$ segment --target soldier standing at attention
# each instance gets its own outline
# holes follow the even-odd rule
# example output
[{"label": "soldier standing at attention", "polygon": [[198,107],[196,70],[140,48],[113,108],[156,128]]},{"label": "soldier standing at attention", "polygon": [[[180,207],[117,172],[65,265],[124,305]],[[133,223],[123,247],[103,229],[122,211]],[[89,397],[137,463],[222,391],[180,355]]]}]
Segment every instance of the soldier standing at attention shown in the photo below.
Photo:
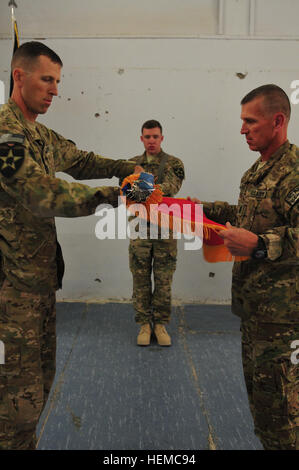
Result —
[{"label": "soldier standing at attention", "polygon": [[1,265],[0,310],[0,339],[5,345],[5,363],[0,366],[0,449],[34,449],[36,445],[35,429],[48,397],[55,374],[55,362],[56,340],[55,290],[61,287],[63,272],[63,262],[61,250],[57,241],[54,217],[76,217],[92,214],[100,203],[107,202],[116,207],[118,203],[119,187],[91,187],[78,183],[69,183],[55,177],[55,171],[63,171],[78,179],[92,179],[118,177],[124,177],[134,172],[135,163],[104,158],[91,152],[78,150],[75,144],[36,121],[38,114],[45,114],[57,92],[61,71],[62,63],[57,54],[43,44],[35,41],[23,44],[15,53],[12,60],[12,71],[14,83],[12,97],[0,110],[0,243]]},{"label": "soldier standing at attention", "polygon": [[[171,346],[171,339],[165,328],[165,324],[169,323],[171,312],[171,285],[176,266],[177,250],[177,241],[170,232],[168,239],[162,239],[160,232],[158,239],[150,239],[150,227],[148,227],[148,239],[130,239],[129,252],[129,263],[133,278],[133,303],[135,311],[135,320],[141,327],[137,339],[138,346],[149,346],[152,332],[152,326],[159,345],[164,346]],[[164,152],[161,148],[163,137],[161,124],[155,120],[151,120],[144,123],[141,130],[141,140],[145,149],[144,154],[129,159],[155,176],[155,184],[159,184],[164,196],[172,197],[180,190],[184,177],[184,166],[181,160]],[[152,271],[154,279],[154,289],[152,292]]]},{"label": "soldier standing at attention", "polygon": [[221,232],[225,244],[233,255],[250,256],[248,260],[234,263],[232,285],[232,311],[241,318],[242,346],[242,357],[245,380],[256,433],[266,450],[299,450],[299,366],[292,360],[293,344],[299,340],[299,285],[298,281],[299,207],[299,177],[298,166],[299,148],[287,141],[287,129],[291,112],[289,98],[282,89],[275,85],[264,85],[253,90],[242,99],[241,119],[243,123],[241,130],[251,150],[260,152],[261,156],[244,175],[241,181],[238,205],[231,205],[225,202],[203,203],[206,215],[219,223],[227,224],[228,230]]}]

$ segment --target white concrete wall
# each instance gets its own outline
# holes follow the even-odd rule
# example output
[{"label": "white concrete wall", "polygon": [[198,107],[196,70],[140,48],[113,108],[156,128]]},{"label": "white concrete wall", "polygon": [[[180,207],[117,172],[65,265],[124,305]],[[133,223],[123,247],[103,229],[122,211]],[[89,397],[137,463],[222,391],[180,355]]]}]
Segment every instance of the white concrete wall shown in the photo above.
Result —
[{"label": "white concrete wall", "polygon": [[[139,140],[140,126],[145,120],[153,118],[159,119],[164,127],[164,150],[181,158],[185,162],[186,179],[178,196],[196,196],[205,200],[226,200],[233,203],[237,201],[240,177],[256,158],[257,154],[250,152],[240,133],[240,100],[250,90],[264,83],[277,83],[291,96],[291,82],[299,80],[298,59],[298,42],[293,39],[258,39],[247,36],[243,38],[199,38],[81,39],[49,38],[44,42],[60,55],[64,63],[60,95],[55,100],[47,115],[40,117],[40,121],[76,142],[79,148],[95,151],[105,156],[116,158],[128,158],[143,151]],[[131,294],[131,276],[128,266],[128,240],[98,240],[94,233],[98,216],[74,219],[57,218],[58,236],[63,248],[66,264],[66,271],[63,290],[58,293],[58,299],[128,299]],[[202,251],[185,251],[182,239],[179,243],[178,264],[173,286],[173,297],[184,301],[225,302],[230,300],[231,263],[210,264],[203,262]],[[0,42],[0,77],[8,92],[11,41],[3,38]],[[292,105],[292,118],[289,130],[289,140],[298,144],[298,123],[299,105]],[[117,184],[117,179],[85,182],[94,186]],[[241,73],[245,78],[237,77]]]}]

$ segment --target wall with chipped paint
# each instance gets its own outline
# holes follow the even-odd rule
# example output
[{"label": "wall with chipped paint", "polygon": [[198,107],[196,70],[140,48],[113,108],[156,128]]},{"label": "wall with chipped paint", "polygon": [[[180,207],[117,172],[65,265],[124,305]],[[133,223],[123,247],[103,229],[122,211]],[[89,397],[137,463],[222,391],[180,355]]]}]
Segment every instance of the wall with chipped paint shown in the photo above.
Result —
[{"label": "wall with chipped paint", "polygon": [[[139,139],[141,123],[150,118],[159,119],[164,127],[164,150],[181,158],[185,162],[186,180],[178,196],[192,195],[207,200],[226,200],[232,203],[237,201],[240,177],[258,155],[249,151],[240,132],[240,100],[250,89],[265,83],[277,83],[291,96],[291,83],[299,78],[298,55],[298,42],[291,39],[284,40],[244,38],[152,39],[53,39],[45,42],[63,58],[64,65],[60,93],[48,113],[39,120],[77,143],[79,148],[95,151],[109,157],[126,158],[143,152]],[[128,240],[98,240],[94,234],[98,216],[74,219],[57,218],[58,236],[63,248],[66,264],[64,287],[58,294],[58,299],[128,299],[131,294],[131,276],[128,266]],[[178,264],[173,286],[173,297],[184,301],[225,302],[230,301],[231,267],[230,263],[208,264],[203,261],[201,251],[184,251],[184,239],[179,244]],[[4,82],[7,91],[9,81],[10,41],[3,38],[0,42],[0,55],[1,59],[0,80]],[[293,104],[289,134],[290,140],[298,143],[297,125],[299,114],[299,106]],[[117,179],[85,182],[93,186],[117,184]],[[71,181],[71,177],[59,175]]]}]

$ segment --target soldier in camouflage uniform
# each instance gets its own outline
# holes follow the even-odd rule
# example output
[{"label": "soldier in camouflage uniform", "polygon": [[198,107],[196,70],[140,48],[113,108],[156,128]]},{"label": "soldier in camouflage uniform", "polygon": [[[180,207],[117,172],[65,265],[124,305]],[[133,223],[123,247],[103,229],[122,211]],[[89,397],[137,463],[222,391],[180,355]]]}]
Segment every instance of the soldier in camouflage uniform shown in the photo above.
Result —
[{"label": "soldier in camouflage uniform", "polygon": [[241,181],[238,205],[231,205],[224,202],[204,203],[204,210],[208,217],[222,224],[227,223],[228,230],[221,232],[225,243],[233,255],[250,256],[249,260],[234,263],[232,286],[232,311],[241,318],[242,344],[242,354],[244,373],[251,411],[254,419],[255,430],[265,449],[299,449],[299,365],[292,362],[292,343],[299,340],[299,284],[298,280],[299,208],[299,179],[298,166],[299,148],[287,141],[287,128],[290,116],[290,104],[287,96],[282,89],[274,85],[265,85],[254,90],[243,98],[241,118],[243,122],[241,132],[245,136],[250,149],[262,153],[260,157],[244,175]]},{"label": "soldier in camouflage uniform", "polygon": [[[136,315],[135,320],[141,327],[136,343],[141,346],[149,346],[152,329],[152,321],[154,325],[154,330],[159,346],[171,346],[171,339],[165,328],[165,324],[169,323],[171,311],[171,285],[176,266],[177,252],[177,241],[170,232],[169,238],[161,239],[161,231],[157,239],[150,239],[150,226],[148,226],[147,240],[139,238],[135,240],[131,239],[129,247],[129,263],[133,278],[133,303]],[[181,160],[164,152],[161,148],[163,138],[161,125],[158,121],[152,120],[143,124],[141,139],[146,151],[141,155],[130,159],[155,176],[155,182],[159,183],[164,196],[172,197],[180,190],[184,177],[184,167]],[[154,279],[154,289],[152,292],[152,271]]]},{"label": "soldier in camouflage uniform", "polygon": [[0,449],[34,449],[36,445],[35,429],[48,397],[55,373],[55,355],[56,345],[55,290],[62,286],[63,264],[61,249],[57,241],[54,217],[77,217],[92,214],[100,203],[107,202],[116,207],[118,203],[119,187],[91,187],[78,183],[69,183],[55,177],[55,171],[63,171],[78,179],[124,177],[133,172],[135,164],[119,160],[107,159],[93,153],[78,150],[75,144],[36,121],[38,114],[46,112],[57,92],[62,64],[60,58],[50,49],[38,42],[30,42],[22,45],[15,53],[12,63],[14,86],[12,97],[0,110],[0,221],[1,286],[0,293],[0,340],[5,344],[5,363],[0,365]]}]

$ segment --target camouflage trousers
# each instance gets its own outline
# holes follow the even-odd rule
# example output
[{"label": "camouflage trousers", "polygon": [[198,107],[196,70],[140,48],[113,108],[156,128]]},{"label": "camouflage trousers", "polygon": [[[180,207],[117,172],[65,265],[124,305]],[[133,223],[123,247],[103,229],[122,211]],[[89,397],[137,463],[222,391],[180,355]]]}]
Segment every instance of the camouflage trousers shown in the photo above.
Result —
[{"label": "camouflage trousers", "polygon": [[[177,246],[177,240],[171,239],[142,239],[130,240],[129,251],[129,263],[133,278],[133,304],[135,311],[135,321],[141,325],[152,320],[158,323],[166,324],[170,321],[171,309],[171,287],[173,275],[176,268]],[[152,272],[154,281],[154,291],[152,288]]]},{"label": "camouflage trousers", "polygon": [[5,280],[0,291],[0,340],[4,343],[5,351],[5,359],[4,364],[0,365],[0,450],[19,450],[34,449],[36,445],[35,431],[41,414],[45,406],[55,374],[56,328],[55,292],[43,295],[21,292],[13,288],[9,281]]},{"label": "camouflage trousers", "polygon": [[241,326],[242,336],[242,352],[243,366],[250,407],[254,422],[255,433],[260,439],[265,450],[299,450],[299,364],[296,364],[292,355],[294,351],[291,346],[293,341],[299,341],[299,329],[298,324],[284,324],[262,323],[251,319],[242,322]]}]

